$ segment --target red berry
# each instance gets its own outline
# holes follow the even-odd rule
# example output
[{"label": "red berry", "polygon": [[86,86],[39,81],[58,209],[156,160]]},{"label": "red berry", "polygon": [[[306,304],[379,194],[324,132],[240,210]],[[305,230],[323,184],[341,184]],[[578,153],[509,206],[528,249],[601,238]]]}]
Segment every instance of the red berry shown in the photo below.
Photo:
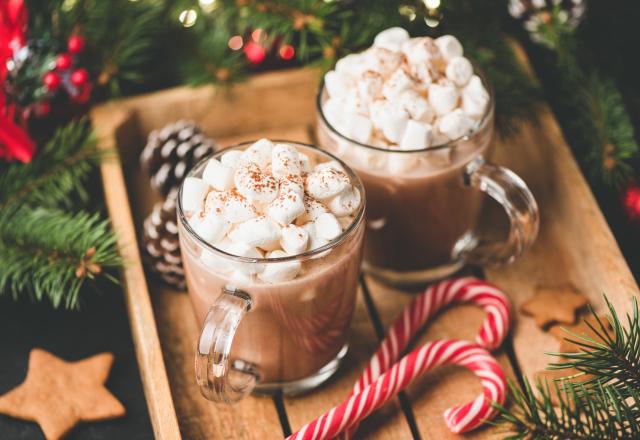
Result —
[{"label": "red berry", "polygon": [[81,52],[84,48],[85,42],[83,37],[76,35],[74,35],[69,38],[68,43],[68,48],[69,52],[73,54],[77,54]]},{"label": "red berry", "polygon": [[88,79],[88,73],[85,69],[81,68],[73,71],[70,76],[71,83],[79,87],[82,86],[87,83]]},{"label": "red berry", "polygon": [[265,59],[266,55],[265,48],[261,45],[252,41],[247,42],[244,47],[244,52],[247,59],[251,63],[255,65],[261,63]]},{"label": "red berry", "polygon": [[56,73],[50,71],[45,74],[43,78],[43,82],[45,86],[49,91],[53,91],[55,90],[60,86],[61,80],[60,76]]},{"label": "red berry", "polygon": [[56,60],[56,68],[60,70],[66,70],[70,68],[72,63],[72,59],[71,55],[64,53],[58,56]]},{"label": "red berry", "polygon": [[288,44],[285,44],[280,47],[279,52],[280,57],[285,60],[290,60],[294,57],[295,53],[295,50],[293,46]]},{"label": "red berry", "polygon": [[47,101],[43,101],[38,103],[37,103],[35,107],[35,112],[38,117],[42,117],[46,116],[50,113],[51,107],[50,103]]}]

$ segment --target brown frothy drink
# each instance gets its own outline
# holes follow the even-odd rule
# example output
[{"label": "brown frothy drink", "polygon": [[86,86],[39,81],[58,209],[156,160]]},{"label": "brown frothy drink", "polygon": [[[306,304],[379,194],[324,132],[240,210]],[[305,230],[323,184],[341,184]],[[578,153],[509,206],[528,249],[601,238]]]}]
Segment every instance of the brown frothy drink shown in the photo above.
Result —
[{"label": "brown frothy drink", "polygon": [[263,139],[255,143],[241,145],[217,154],[194,168],[183,184],[179,209],[179,235],[189,293],[198,322],[204,322],[197,358],[198,380],[206,397],[216,400],[229,401],[242,397],[246,392],[232,396],[234,374],[254,377],[258,389],[264,391],[283,390],[289,393],[301,392],[316,386],[333,374],[346,351],[348,330],[354,309],[362,252],[364,206],[363,189],[359,180],[343,163],[313,147],[288,142],[275,144]]},{"label": "brown frothy drink", "polygon": [[[389,28],[377,36],[372,47],[359,54],[351,54],[338,61],[334,70],[327,72],[318,94],[318,113],[317,134],[320,147],[340,157],[354,169],[364,182],[367,194],[367,232],[365,236],[364,270],[392,284],[414,284],[448,276],[466,262],[482,264],[510,262],[532,242],[537,233],[538,215],[536,203],[524,182],[508,170],[486,163],[494,129],[494,102],[487,81],[464,56],[460,42],[453,36],[411,38],[403,28]],[[511,221],[511,229],[507,243],[484,245],[473,233],[482,205],[485,192],[504,206]]]}]

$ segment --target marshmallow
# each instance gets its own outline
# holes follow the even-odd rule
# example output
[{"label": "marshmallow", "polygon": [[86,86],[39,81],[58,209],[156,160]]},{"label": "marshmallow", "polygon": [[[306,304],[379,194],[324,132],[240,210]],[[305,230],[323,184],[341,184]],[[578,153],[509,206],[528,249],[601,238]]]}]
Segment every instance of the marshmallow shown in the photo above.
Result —
[{"label": "marshmallow", "polygon": [[243,152],[242,151],[241,159],[244,163],[248,162],[252,162],[256,164],[261,168],[265,168],[270,161],[273,147],[273,143],[267,139],[263,138],[254,143]]},{"label": "marshmallow", "polygon": [[363,53],[364,59],[363,66],[364,70],[370,70],[376,72],[385,77],[391,75],[400,65],[402,61],[402,53],[392,51],[379,47],[372,47]]},{"label": "marshmallow", "polygon": [[[291,261],[266,263],[264,270],[257,275],[263,282],[272,283],[284,282],[292,280],[297,276],[301,269],[301,262],[298,260],[293,260]],[[289,256],[284,251],[278,250],[274,250],[267,255],[267,258],[280,258]]]},{"label": "marshmallow", "polygon": [[[324,238],[319,237],[315,235],[310,235],[309,246],[309,251],[317,249],[328,244],[330,241]],[[327,252],[323,252],[318,255],[317,255],[312,258],[321,258],[327,255],[330,251],[330,250],[325,251]]]},{"label": "marshmallow", "polygon": [[267,213],[269,218],[282,225],[286,225],[290,223],[305,212],[305,206],[303,200],[303,193],[299,191],[297,185],[293,184],[280,186],[280,191],[277,197],[271,203],[268,208]]},{"label": "marshmallow", "polygon": [[357,81],[358,96],[362,101],[370,102],[379,96],[382,90],[384,82],[384,78],[379,73],[371,71],[365,71]]},{"label": "marshmallow", "polygon": [[372,123],[369,117],[361,114],[354,114],[356,113],[347,115],[344,120],[345,126],[345,134],[350,138],[361,143],[367,143],[372,135],[373,127]]},{"label": "marshmallow", "polygon": [[469,117],[478,119],[483,116],[489,103],[489,95],[483,84],[481,79],[475,74],[469,81],[462,92],[462,108]]},{"label": "marshmallow", "polygon": [[393,51],[399,51],[402,44],[410,38],[408,32],[404,29],[400,27],[392,27],[378,33],[374,40],[373,46],[378,47],[384,48]]},{"label": "marshmallow", "polygon": [[281,232],[280,245],[285,252],[290,255],[295,255],[304,252],[307,248],[309,237],[309,233],[304,229],[292,224],[290,224],[282,228]]},{"label": "marshmallow", "polygon": [[445,35],[436,39],[435,42],[436,46],[439,48],[440,52],[445,59],[450,60],[455,57],[462,56],[463,54],[463,48],[461,44],[457,38],[451,35]]},{"label": "marshmallow", "polygon": [[357,210],[361,202],[361,195],[359,190],[352,186],[331,199],[328,203],[329,210],[338,217],[350,215]]},{"label": "marshmallow", "polygon": [[284,178],[291,175],[299,175],[301,172],[301,165],[298,153],[292,146],[284,144],[278,144],[273,147],[272,151],[271,166],[272,174],[277,177]]},{"label": "marshmallow", "polygon": [[[360,164],[361,167],[368,170],[376,170],[384,168],[386,164],[386,157],[384,152],[362,147],[359,147],[352,151],[351,153],[355,161]],[[386,148],[388,148],[386,143],[382,145]],[[372,145],[376,146],[375,145],[372,141]]]},{"label": "marshmallow", "polygon": [[359,75],[363,70],[363,62],[365,58],[363,54],[350,54],[337,61],[335,66],[335,70],[340,73],[355,77]]},{"label": "marshmallow", "polygon": [[331,160],[331,161],[321,163],[315,166],[314,171],[318,171],[326,169],[333,169],[337,170],[346,174],[345,170],[339,162],[335,160]]},{"label": "marshmallow", "polygon": [[[244,243],[229,241],[223,241],[223,243],[217,246],[220,249],[232,255],[258,259],[263,258],[262,252],[254,247]],[[234,261],[228,258],[227,265],[234,269],[234,271],[248,276],[264,271],[264,265],[257,263],[247,263]]]},{"label": "marshmallow", "polygon": [[280,228],[271,220],[263,216],[260,216],[238,224],[230,231],[228,235],[229,239],[235,243],[242,243],[251,247],[268,247],[279,241],[280,235]]},{"label": "marshmallow", "polygon": [[437,115],[442,116],[452,111],[457,106],[459,98],[459,94],[457,89],[453,83],[446,81],[440,83],[432,84],[429,88],[428,96],[429,102]]},{"label": "marshmallow", "polygon": [[228,221],[222,216],[212,212],[202,217],[198,215],[191,218],[190,223],[197,235],[207,242],[212,243],[218,242],[220,240],[226,235],[230,227],[230,222]]},{"label": "marshmallow", "polygon": [[427,100],[414,90],[407,90],[401,94],[399,102],[412,119],[428,123],[432,122],[435,115]]},{"label": "marshmallow", "polygon": [[438,122],[438,128],[440,132],[448,137],[449,139],[454,140],[458,139],[466,134],[471,127],[469,119],[461,109],[455,109],[455,110],[442,117]]},{"label": "marshmallow", "polygon": [[203,172],[202,179],[215,189],[219,191],[225,191],[232,188],[234,184],[234,170],[233,168],[223,164],[216,159],[210,159],[207,164]]},{"label": "marshmallow", "polygon": [[222,199],[224,206],[224,215],[227,220],[232,223],[238,223],[246,221],[257,216],[257,212],[251,203],[243,196],[235,191],[228,191]]},{"label": "marshmallow", "polygon": [[346,216],[344,217],[339,217],[338,220],[339,221],[341,225],[343,230],[346,230],[350,227],[354,220],[354,218],[350,216]]},{"label": "marshmallow", "polygon": [[335,70],[331,70],[326,73],[324,77],[324,83],[327,91],[330,97],[337,97],[345,95],[352,87],[352,82],[350,77],[346,74],[339,72]]},{"label": "marshmallow", "polygon": [[347,174],[341,171],[329,168],[310,173],[306,179],[306,192],[315,199],[324,200],[332,197],[338,194],[347,188],[350,184],[350,180]]},{"label": "marshmallow", "polygon": [[467,58],[460,56],[456,56],[449,60],[449,62],[445,70],[446,77],[459,87],[461,87],[468,83],[468,82],[473,75],[473,67],[471,63]]},{"label": "marshmallow", "polygon": [[298,152],[298,158],[300,162],[300,166],[301,172],[308,173],[312,171],[313,167],[311,161],[311,160],[308,155],[304,154],[305,153]]},{"label": "marshmallow", "polygon": [[182,192],[182,207],[185,212],[195,212],[200,210],[206,195],[210,189],[209,185],[203,180],[195,177],[186,177],[183,183]]},{"label": "marshmallow", "polygon": [[339,132],[346,132],[346,126],[343,112],[341,99],[337,98],[329,98],[323,103],[322,111],[328,123]]},{"label": "marshmallow", "polygon": [[321,203],[311,197],[305,196],[303,201],[305,205],[305,212],[296,219],[296,225],[304,225],[309,222],[313,222],[320,215],[324,213],[328,212],[325,206]]},{"label": "marshmallow", "polygon": [[417,164],[418,160],[412,154],[400,153],[389,153],[387,159],[387,166],[389,171],[394,174],[404,173],[414,168]]},{"label": "marshmallow", "polygon": [[330,213],[325,213],[318,216],[314,223],[315,225],[315,235],[320,238],[328,240],[332,240],[338,237],[342,232],[342,226],[334,215]]},{"label": "marshmallow", "polygon": [[239,150],[230,150],[225,153],[220,157],[220,161],[222,164],[235,169],[240,165],[241,158],[243,152]]},{"label": "marshmallow", "polygon": [[387,80],[384,84],[382,88],[382,95],[389,100],[392,101],[397,97],[403,92],[410,89],[413,83],[412,79],[402,70],[398,68]]},{"label": "marshmallow", "polygon": [[270,202],[275,198],[278,192],[278,181],[271,175],[263,173],[260,169],[258,164],[254,162],[250,162],[242,165],[235,171],[234,181],[238,192],[245,197],[258,202]]},{"label": "marshmallow", "polygon": [[399,145],[401,149],[406,150],[423,149],[429,147],[431,143],[432,132],[433,130],[431,125],[413,120],[410,120],[407,124],[406,128],[403,134]]},{"label": "marshmallow", "polygon": [[384,119],[382,123],[382,132],[385,138],[394,143],[398,143],[402,135],[409,120],[409,116],[404,109],[396,107],[388,107],[384,115]]},{"label": "marshmallow", "polygon": [[444,61],[438,48],[433,39],[429,37],[422,37],[409,40],[404,43],[401,48],[410,66],[428,66],[437,69],[444,65]]}]

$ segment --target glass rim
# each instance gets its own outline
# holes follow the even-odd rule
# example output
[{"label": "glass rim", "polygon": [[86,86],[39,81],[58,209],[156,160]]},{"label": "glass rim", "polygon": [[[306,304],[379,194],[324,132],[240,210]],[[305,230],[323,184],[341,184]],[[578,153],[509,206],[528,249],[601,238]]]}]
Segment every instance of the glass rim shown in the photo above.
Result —
[{"label": "glass rim", "polygon": [[336,247],[354,234],[363,221],[366,204],[365,190],[362,182],[356,173],[344,162],[334,155],[314,145],[302,142],[279,139],[268,139],[274,143],[281,143],[308,148],[326,155],[340,164],[348,174],[355,187],[361,192],[361,202],[353,221],[339,236],[320,247],[297,254],[274,258],[257,258],[234,255],[216,247],[205,240],[196,233],[190,225],[182,207],[182,193],[186,177],[193,177],[193,173],[206,161],[220,156],[226,152],[248,146],[256,142],[258,140],[244,141],[227,147],[204,157],[191,168],[180,185],[177,197],[177,212],[180,223],[191,238],[206,249],[225,258],[231,259],[237,262],[266,264],[293,261],[302,259],[306,260]]},{"label": "glass rim", "polygon": [[474,73],[479,76],[489,95],[489,102],[482,116],[478,125],[473,131],[458,138],[439,145],[435,145],[424,148],[403,150],[376,146],[360,142],[345,135],[335,128],[327,119],[322,107],[322,99],[325,89],[324,76],[321,81],[316,96],[316,110],[325,125],[331,132],[344,140],[363,147],[383,152],[391,153],[408,154],[435,151],[455,146],[459,142],[468,140],[472,138],[478,133],[482,131],[491,120],[495,110],[495,98],[494,91],[483,70],[473,61]]}]

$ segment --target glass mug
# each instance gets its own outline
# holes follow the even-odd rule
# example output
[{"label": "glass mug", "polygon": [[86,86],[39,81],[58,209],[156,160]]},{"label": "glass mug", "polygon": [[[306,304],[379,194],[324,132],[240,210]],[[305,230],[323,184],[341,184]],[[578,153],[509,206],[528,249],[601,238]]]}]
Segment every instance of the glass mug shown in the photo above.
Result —
[{"label": "glass mug", "polygon": [[[362,178],[367,194],[367,230],[365,235],[364,270],[385,282],[394,285],[413,285],[445,277],[455,272],[466,263],[481,265],[510,263],[532,244],[538,232],[539,214],[535,199],[522,179],[508,169],[490,164],[486,160],[492,145],[494,126],[494,98],[492,90],[482,73],[478,73],[489,93],[489,102],[477,128],[471,134],[445,144],[417,150],[394,150],[358,142],[345,136],[329,123],[323,111],[323,104],[329,97],[322,83],[317,96],[317,139],[320,147],[343,159]],[[503,206],[510,220],[510,232],[505,242],[483,242],[474,232],[485,193]],[[389,171],[388,164],[393,161],[414,160],[418,163],[407,172]]]},{"label": "glass mug", "polygon": [[[210,400],[229,403],[239,400],[253,391],[269,393],[279,391],[289,394],[297,394],[312,389],[326,380],[336,371],[347,351],[347,335],[355,305],[358,280],[361,265],[365,204],[364,197],[351,225],[338,237],[322,247],[297,255],[271,259],[234,256],[212,246],[197,235],[189,224],[182,207],[182,186],[177,203],[180,244],[189,294],[198,322],[203,323],[196,354],[196,378],[202,394]],[[302,261],[303,269],[295,279],[272,284],[237,275],[255,273],[269,265],[284,264],[293,261]],[[362,183],[349,167],[333,156],[314,147],[293,142],[280,141],[292,145],[309,156],[341,163],[356,188],[363,193]],[[197,164],[188,175],[201,178],[208,157]],[[253,143],[247,142],[216,153],[210,157],[217,158],[231,149],[244,149]]]}]

